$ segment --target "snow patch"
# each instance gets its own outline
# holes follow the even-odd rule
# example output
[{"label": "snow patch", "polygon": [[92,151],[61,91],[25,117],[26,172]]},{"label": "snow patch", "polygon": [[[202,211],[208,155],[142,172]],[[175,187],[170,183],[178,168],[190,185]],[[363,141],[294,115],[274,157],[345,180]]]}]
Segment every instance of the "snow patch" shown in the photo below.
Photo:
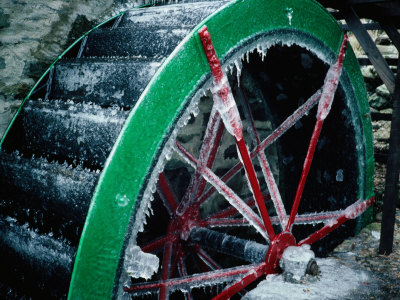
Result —
[{"label": "snow patch", "polygon": [[357,289],[362,285],[364,290],[372,280],[368,274],[363,271],[351,269],[338,261],[330,258],[326,259],[320,259],[316,259],[320,272],[318,279],[305,281],[303,284],[292,283],[284,281],[283,276],[276,274],[268,275],[265,281],[260,282],[258,286],[248,293],[242,298],[246,300],[267,300],[278,299],[283,300],[288,299],[305,299],[309,300],[316,299],[357,299]]}]

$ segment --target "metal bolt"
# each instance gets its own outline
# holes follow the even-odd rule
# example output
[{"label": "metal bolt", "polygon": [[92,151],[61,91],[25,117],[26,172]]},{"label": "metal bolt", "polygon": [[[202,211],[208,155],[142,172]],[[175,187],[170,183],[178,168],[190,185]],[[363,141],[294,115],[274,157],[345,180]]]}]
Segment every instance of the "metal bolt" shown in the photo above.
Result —
[{"label": "metal bolt", "polygon": [[319,272],[319,268],[315,259],[311,259],[308,263],[306,270],[306,274],[312,275],[313,276],[317,276]]}]

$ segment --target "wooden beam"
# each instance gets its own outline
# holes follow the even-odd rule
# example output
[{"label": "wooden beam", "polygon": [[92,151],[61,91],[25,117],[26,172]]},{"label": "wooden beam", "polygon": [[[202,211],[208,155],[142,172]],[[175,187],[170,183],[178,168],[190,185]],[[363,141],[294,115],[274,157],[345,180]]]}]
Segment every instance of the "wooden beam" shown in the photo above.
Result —
[{"label": "wooden beam", "polygon": [[[400,19],[400,1],[391,7],[383,7],[378,4],[368,4],[357,6],[353,8],[356,12],[359,17],[368,19],[377,20],[384,18],[389,17]],[[345,18],[344,10],[348,7],[334,7],[339,11],[331,12],[331,13],[337,20],[341,20]],[[398,21],[394,23],[397,28],[400,28],[400,22]],[[325,7],[331,7],[330,5]]]},{"label": "wooden beam", "polygon": [[390,121],[392,120],[392,114],[390,113],[371,112],[371,120],[373,121],[377,121],[381,120]]},{"label": "wooden beam", "polygon": [[359,5],[363,4],[380,3],[387,3],[396,2],[393,0],[346,0],[348,1],[344,1],[349,5]]},{"label": "wooden beam", "polygon": [[[380,30],[381,28],[381,24],[377,22],[372,22],[374,23],[362,23],[362,24],[366,30]],[[348,31],[350,30],[348,25],[346,24],[341,24],[342,29],[346,31]]]},{"label": "wooden beam", "polygon": [[351,6],[343,10],[345,15],[346,22],[352,32],[353,32],[364,51],[368,56],[371,62],[374,66],[378,74],[384,83],[388,87],[389,92],[393,94],[395,85],[395,78],[393,73],[390,69],[387,63],[370,36],[363,26],[359,18]]},{"label": "wooden beam", "polygon": [[383,19],[380,23],[382,27],[386,32],[389,37],[390,38],[400,54],[400,34],[396,28],[394,24],[392,19],[391,18],[389,19]]},{"label": "wooden beam", "polygon": [[[399,200],[399,193],[398,188],[400,164],[400,72],[397,72],[396,79],[396,87],[393,96],[393,110],[389,143],[389,147],[385,185],[384,200],[382,214],[381,236],[380,238],[379,253],[388,255],[392,252],[393,246],[394,228],[396,209],[396,205]],[[399,58],[398,68],[400,71],[400,60]]]},{"label": "wooden beam", "polygon": [[393,5],[397,6],[398,4],[398,0],[316,0],[320,3],[325,7],[336,8],[342,9],[342,8],[354,5],[358,7],[371,7],[371,5]]},{"label": "wooden beam", "polygon": [[[360,56],[359,58],[358,56],[358,61],[361,66],[362,66],[373,65],[367,56]],[[396,66],[397,64],[397,60],[399,59],[392,57],[385,57],[385,60],[389,66]]]}]

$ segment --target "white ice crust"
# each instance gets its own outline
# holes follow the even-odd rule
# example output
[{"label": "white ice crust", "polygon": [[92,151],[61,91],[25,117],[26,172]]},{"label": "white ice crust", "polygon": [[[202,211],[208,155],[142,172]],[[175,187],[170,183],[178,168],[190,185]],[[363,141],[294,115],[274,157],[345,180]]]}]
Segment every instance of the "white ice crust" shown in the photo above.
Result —
[{"label": "white ice crust", "polygon": [[132,277],[137,278],[141,278],[150,279],[154,273],[156,273],[159,267],[159,258],[155,255],[148,253],[143,252],[139,246],[132,246],[127,252],[126,258],[129,258],[129,265],[126,265],[127,269],[127,273]]},{"label": "white ice crust", "polygon": [[300,281],[305,274],[307,266],[310,260],[315,258],[315,253],[311,250],[310,245],[305,244],[299,247],[295,246],[288,246],[283,253],[280,263],[281,268],[287,273],[290,273],[295,280]]}]

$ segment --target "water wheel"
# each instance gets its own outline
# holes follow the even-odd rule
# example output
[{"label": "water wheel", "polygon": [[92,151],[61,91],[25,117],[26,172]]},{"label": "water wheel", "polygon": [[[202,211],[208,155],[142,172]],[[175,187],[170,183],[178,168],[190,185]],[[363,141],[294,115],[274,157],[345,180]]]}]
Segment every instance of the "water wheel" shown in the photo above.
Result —
[{"label": "water wheel", "polygon": [[317,255],[324,255],[359,227],[362,221],[359,217],[373,201],[372,178],[373,166],[371,125],[363,80],[355,57],[336,21],[318,3],[311,1],[252,1],[180,3],[132,10],[96,29],[52,69],[44,88],[36,93],[44,99],[28,99],[4,140],[0,154],[1,194],[1,291],[7,297],[67,297],[71,299],[158,297],[162,299],[225,298],[244,294],[264,275],[279,271],[279,259],[287,246],[310,244]]}]

